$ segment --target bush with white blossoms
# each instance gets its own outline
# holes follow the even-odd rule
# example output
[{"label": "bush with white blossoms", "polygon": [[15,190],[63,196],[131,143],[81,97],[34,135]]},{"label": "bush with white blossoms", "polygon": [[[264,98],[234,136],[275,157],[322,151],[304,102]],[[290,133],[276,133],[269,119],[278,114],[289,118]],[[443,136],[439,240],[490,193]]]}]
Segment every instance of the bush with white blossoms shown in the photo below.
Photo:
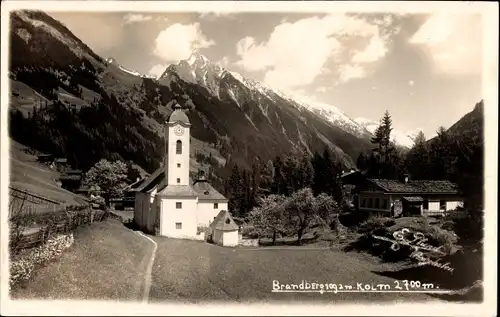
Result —
[{"label": "bush with white blossoms", "polygon": [[74,241],[73,233],[68,234],[62,234],[52,237],[43,245],[30,249],[24,250],[13,259],[11,259],[10,268],[10,285],[11,287],[18,282],[28,280],[32,275],[35,269],[42,264],[46,262],[54,259],[61,255],[64,250],[72,245]]}]

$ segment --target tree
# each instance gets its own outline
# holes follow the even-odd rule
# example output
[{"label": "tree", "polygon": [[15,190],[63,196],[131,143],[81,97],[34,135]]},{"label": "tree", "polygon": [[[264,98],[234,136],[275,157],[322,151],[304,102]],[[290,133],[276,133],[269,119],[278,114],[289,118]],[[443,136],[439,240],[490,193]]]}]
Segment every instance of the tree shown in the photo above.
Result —
[{"label": "tree", "polygon": [[324,193],[319,194],[321,195],[317,195],[313,201],[312,210],[321,220],[330,225],[338,216],[340,212],[340,208],[338,203],[333,197],[328,195]]},{"label": "tree", "polygon": [[127,164],[127,181],[132,183],[137,181],[138,178],[140,178],[140,171],[136,168],[133,166],[132,162],[129,161]]},{"label": "tree", "polygon": [[267,190],[271,190],[272,185],[274,177],[274,168],[272,160],[269,160],[264,166],[262,169],[261,174],[260,182],[259,186]]},{"label": "tree", "polygon": [[92,188],[95,185],[99,186],[103,193],[106,203],[109,203],[110,198],[117,198],[123,196],[123,190],[126,186],[127,174],[127,165],[120,161],[111,162],[105,159],[101,159],[91,168],[87,172],[84,177],[83,182],[84,186]]},{"label": "tree", "polygon": [[393,130],[392,125],[392,120],[388,111],[386,110],[382,119],[381,125],[383,133],[383,136],[381,140],[382,144],[382,145],[388,147],[391,142],[391,138],[390,138],[392,130]]},{"label": "tree", "polygon": [[235,215],[240,216],[240,215],[244,193],[242,183],[242,172],[237,164],[234,164],[231,171],[231,174],[226,184],[225,192],[229,200],[229,210]]},{"label": "tree", "polygon": [[286,195],[287,191],[287,187],[286,182],[284,170],[284,164],[282,159],[281,156],[276,156],[273,162],[273,167],[274,167],[272,188],[271,189],[273,194],[281,194]]},{"label": "tree", "polygon": [[366,170],[369,166],[369,159],[366,153],[360,153],[357,159],[356,164],[357,168],[362,171]]},{"label": "tree", "polygon": [[430,179],[429,166],[430,165],[429,150],[424,133],[420,131],[415,138],[413,147],[407,154],[405,160],[405,164],[408,171],[413,179]]},{"label": "tree", "polygon": [[377,145],[377,146],[381,143],[384,138],[384,132],[383,127],[381,122],[373,134],[374,134],[370,141],[372,142],[370,143]]},{"label": "tree", "polygon": [[300,174],[299,187],[298,189],[302,188],[309,187],[312,185],[314,178],[314,168],[312,164],[311,159],[309,155],[306,151],[303,151],[301,157],[299,161],[299,166]]},{"label": "tree", "polygon": [[326,188],[325,171],[326,167],[325,166],[323,157],[317,152],[315,152],[311,160],[311,163],[314,171],[313,176],[313,183],[311,187],[312,187],[314,195],[317,195],[324,191],[325,186]]},{"label": "tree", "polygon": [[260,237],[272,237],[272,242],[274,246],[278,234],[283,234],[285,229],[284,222],[284,210],[286,197],[282,195],[276,195],[272,194],[260,199],[259,205],[253,208],[249,213],[247,218],[249,222],[254,228]]},{"label": "tree", "polygon": [[287,220],[286,223],[286,227],[288,230],[297,234],[297,244],[301,245],[303,235],[305,231],[317,218],[312,209],[314,198],[312,190],[309,188],[304,188],[292,194],[285,204],[285,211]]},{"label": "tree", "polygon": [[454,173],[453,166],[457,158],[453,151],[452,139],[444,127],[440,127],[437,131],[437,135],[432,141],[430,147],[430,157],[431,173],[435,179],[449,179]]},{"label": "tree", "polygon": [[399,163],[399,157],[398,153],[395,153],[395,147],[391,140],[392,124],[392,120],[388,111],[385,111],[384,115],[371,140],[372,143],[377,145],[369,159],[369,171],[368,173],[370,177],[388,178],[391,179],[397,178],[398,170],[397,166]]},{"label": "tree", "polygon": [[301,245],[303,236],[306,230],[315,224],[326,224],[332,219],[331,215],[338,211],[338,204],[334,201],[332,197],[326,194],[321,194],[317,197],[314,197],[313,192],[310,188],[304,188],[294,193],[284,202],[285,224],[285,231],[288,232],[297,234],[297,244]]}]

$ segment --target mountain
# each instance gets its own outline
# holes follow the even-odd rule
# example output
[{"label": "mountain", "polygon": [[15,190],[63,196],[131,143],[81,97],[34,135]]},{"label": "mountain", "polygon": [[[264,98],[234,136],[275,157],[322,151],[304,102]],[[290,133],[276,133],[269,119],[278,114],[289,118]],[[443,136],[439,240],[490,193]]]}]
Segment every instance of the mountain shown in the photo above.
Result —
[{"label": "mountain", "polygon": [[482,138],[483,133],[484,129],[484,101],[482,100],[476,104],[473,110],[465,115],[454,124],[447,130],[450,134],[457,135],[466,135],[470,136],[474,138]]},{"label": "mountain", "polygon": [[[416,129],[411,131],[403,132],[396,130],[391,130],[391,137],[393,138],[393,142],[401,147],[410,148],[413,146],[415,137],[419,133],[420,129]],[[373,134],[379,125],[379,122],[374,121],[370,119],[362,118],[355,118],[354,121],[358,124],[366,129],[369,133]]]},{"label": "mountain", "polygon": [[171,106],[174,99],[187,109],[192,125],[192,165],[193,171],[203,164],[212,165],[215,176],[223,178],[224,167],[234,163],[247,166],[259,161],[264,162],[280,154],[303,148],[311,153],[328,147],[336,159],[348,168],[353,166],[353,157],[370,148],[369,133],[336,108],[320,107],[289,97],[258,82],[222,68],[196,52],[188,59],[168,67],[158,80],[121,66],[115,59],[104,59],[96,54],[57,20],[40,11],[18,11],[11,14],[11,38],[10,71],[11,102],[10,133],[14,140],[41,151],[67,157],[72,164],[85,170],[102,157],[133,162],[151,173],[163,160],[164,146],[162,126],[172,110]]}]

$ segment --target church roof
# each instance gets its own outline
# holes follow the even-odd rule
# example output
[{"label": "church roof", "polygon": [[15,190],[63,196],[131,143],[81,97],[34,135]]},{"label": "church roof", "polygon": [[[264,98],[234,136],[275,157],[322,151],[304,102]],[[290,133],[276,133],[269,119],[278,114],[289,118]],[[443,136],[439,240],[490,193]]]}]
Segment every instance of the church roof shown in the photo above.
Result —
[{"label": "church roof", "polygon": [[232,231],[239,230],[239,227],[235,222],[230,213],[226,210],[221,210],[214,220],[209,226],[213,229],[224,231]]},{"label": "church roof", "polygon": [[227,198],[225,197],[212,186],[208,181],[199,179],[194,181],[190,176],[189,180],[189,184],[193,184],[191,186],[185,185],[172,185],[166,186],[166,182],[164,170],[164,166],[161,166],[156,170],[137,187],[130,190],[145,193],[151,193],[157,186],[158,190],[158,194],[164,196],[185,196],[189,197],[198,196],[198,200],[220,200],[227,201]]},{"label": "church roof", "polygon": [[169,123],[180,122],[186,124],[190,124],[190,122],[188,117],[186,114],[178,104],[175,104],[173,108],[174,108],[174,110],[169,117],[168,120]]},{"label": "church roof", "polygon": [[194,197],[198,196],[198,193],[191,188],[191,186],[187,185],[168,185],[160,191],[159,190],[158,195],[163,196],[173,196],[190,197]]},{"label": "church roof", "polygon": [[193,183],[193,189],[197,192],[199,196],[199,200],[223,200],[227,201],[227,198],[225,197],[212,186],[211,185],[208,181],[204,180],[198,180]]},{"label": "church roof", "polygon": [[142,192],[147,192],[162,181],[164,177],[164,168],[165,167],[161,166],[150,175],[146,180],[142,182],[140,186],[135,189],[135,191]]}]

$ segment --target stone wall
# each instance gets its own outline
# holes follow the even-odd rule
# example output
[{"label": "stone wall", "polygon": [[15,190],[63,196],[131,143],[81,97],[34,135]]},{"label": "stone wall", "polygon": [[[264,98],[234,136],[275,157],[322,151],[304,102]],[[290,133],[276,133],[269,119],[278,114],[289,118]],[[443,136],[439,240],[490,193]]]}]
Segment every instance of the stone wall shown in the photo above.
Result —
[{"label": "stone wall", "polygon": [[239,242],[239,246],[257,247],[259,246],[259,239],[244,239],[240,237]]}]

